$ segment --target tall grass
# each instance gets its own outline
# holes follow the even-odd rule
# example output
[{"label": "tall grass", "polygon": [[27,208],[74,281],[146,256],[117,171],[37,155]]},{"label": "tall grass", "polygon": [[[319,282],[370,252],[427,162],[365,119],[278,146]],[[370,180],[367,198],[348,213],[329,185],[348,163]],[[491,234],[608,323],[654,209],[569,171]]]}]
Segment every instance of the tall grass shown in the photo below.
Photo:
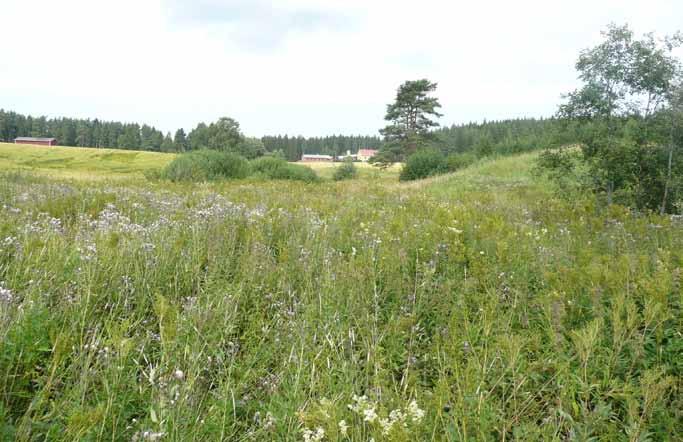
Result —
[{"label": "tall grass", "polygon": [[16,174],[0,177],[0,435],[9,440],[393,440],[677,440],[683,433],[681,378],[683,373],[682,302],[683,226],[676,219],[634,214],[617,206],[598,210],[590,199],[560,200],[526,173],[528,160],[508,158],[418,186],[387,185],[371,180],[310,184],[293,182],[221,183],[197,185],[77,183]]}]

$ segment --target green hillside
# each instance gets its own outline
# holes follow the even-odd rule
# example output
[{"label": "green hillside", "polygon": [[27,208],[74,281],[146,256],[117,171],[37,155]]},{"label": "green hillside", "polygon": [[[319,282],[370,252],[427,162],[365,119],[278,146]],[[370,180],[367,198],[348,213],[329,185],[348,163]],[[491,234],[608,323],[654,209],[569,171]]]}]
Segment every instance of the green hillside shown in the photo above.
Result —
[{"label": "green hillside", "polygon": [[31,171],[57,177],[74,178],[92,178],[141,177],[145,171],[162,168],[174,158],[174,154],[113,149],[82,148],[72,147],[47,147],[41,146],[0,143],[0,170],[14,170]]},{"label": "green hillside", "polygon": [[[270,441],[678,440],[683,432],[681,381],[683,374],[682,304],[683,224],[677,219],[598,205],[590,194],[558,195],[554,186],[532,174],[535,153],[483,161],[457,173],[405,184],[369,174],[344,182],[229,181],[193,184],[141,181],[102,182],[98,177],[136,176],[167,161],[168,155],[64,148],[52,150],[2,145],[2,165],[25,166],[25,174],[0,174],[0,440],[203,440]],[[71,166],[80,180],[68,179]]]}]

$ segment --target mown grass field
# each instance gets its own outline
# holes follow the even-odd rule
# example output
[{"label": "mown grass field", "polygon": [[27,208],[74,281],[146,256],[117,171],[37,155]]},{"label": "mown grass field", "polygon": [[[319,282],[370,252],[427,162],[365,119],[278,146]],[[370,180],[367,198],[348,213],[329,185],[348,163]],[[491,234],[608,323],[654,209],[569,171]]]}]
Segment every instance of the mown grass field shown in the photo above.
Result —
[{"label": "mown grass field", "polygon": [[[381,170],[368,163],[360,162],[355,162],[354,164],[358,171],[358,176],[361,178],[370,178],[375,179],[383,177],[388,177],[393,178],[397,177],[401,167],[401,164],[395,164],[385,170]],[[339,167],[341,163],[337,162],[299,162],[296,164],[300,164],[312,168],[317,174],[323,178],[331,178],[334,172],[335,168]]]},{"label": "mown grass field", "polygon": [[[597,206],[589,194],[560,199],[550,184],[532,175],[534,154],[481,162],[456,174],[400,185],[393,171],[375,176],[371,170],[352,181],[314,183],[240,181],[184,185],[144,181],[136,175],[148,165],[131,161],[129,178],[109,182],[97,178],[98,170],[86,169],[93,176],[45,175],[39,160],[20,160],[24,171],[0,176],[0,440],[352,441],[607,440],[619,441],[680,440],[683,433],[683,326],[682,305],[683,223],[678,219]],[[73,158],[72,165],[99,160]]]},{"label": "mown grass field", "polygon": [[42,174],[54,177],[98,180],[99,179],[142,178],[147,170],[162,168],[174,158],[174,154],[112,149],[61,147],[50,147],[4,143],[0,143],[0,170],[29,171],[34,174]]}]

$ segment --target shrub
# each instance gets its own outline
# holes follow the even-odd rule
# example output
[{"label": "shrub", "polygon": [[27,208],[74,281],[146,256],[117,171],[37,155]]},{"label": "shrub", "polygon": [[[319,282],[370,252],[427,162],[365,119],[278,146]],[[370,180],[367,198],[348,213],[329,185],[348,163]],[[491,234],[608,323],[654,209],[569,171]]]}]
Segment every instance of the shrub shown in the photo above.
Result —
[{"label": "shrub", "polygon": [[425,149],[415,153],[408,158],[400,173],[399,180],[404,181],[422,179],[431,176],[447,172],[447,163],[445,157],[440,151],[433,149]]},{"label": "shrub", "polygon": [[246,178],[251,172],[249,163],[245,158],[233,153],[223,152],[212,150],[199,150],[182,154],[177,157],[163,170],[162,177],[173,181],[206,181],[220,179],[233,179]]},{"label": "shrub", "polygon": [[343,164],[336,168],[333,175],[333,180],[338,181],[357,178],[356,177],[358,173],[356,166],[350,161],[344,161]]},{"label": "shrub", "polygon": [[287,162],[283,159],[275,156],[265,156],[251,161],[251,166],[254,173],[262,174],[266,176],[269,176],[274,173],[278,169],[286,166]]},{"label": "shrub", "polygon": [[446,162],[448,170],[452,172],[465,168],[476,162],[477,158],[475,154],[471,152],[466,152],[462,153],[455,153],[451,154],[446,158]]},{"label": "shrub", "polygon": [[308,182],[314,182],[318,180],[317,174],[309,167],[289,163],[280,158],[274,157],[262,157],[251,162],[252,169],[256,174],[260,175],[264,178],[271,179],[292,180]]}]

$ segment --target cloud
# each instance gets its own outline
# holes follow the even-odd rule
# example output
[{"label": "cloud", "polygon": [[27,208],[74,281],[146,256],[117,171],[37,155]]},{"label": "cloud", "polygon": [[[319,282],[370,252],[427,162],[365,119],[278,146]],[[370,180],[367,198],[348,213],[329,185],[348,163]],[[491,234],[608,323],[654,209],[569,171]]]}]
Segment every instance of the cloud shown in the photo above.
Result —
[{"label": "cloud", "polygon": [[[386,104],[394,98],[397,87],[405,80],[427,78],[439,84],[436,94],[443,106],[443,124],[510,117],[552,115],[560,101],[560,95],[577,87],[574,63],[580,50],[600,42],[600,31],[610,22],[629,23],[637,34],[654,30],[666,35],[682,27],[683,2],[676,0],[580,0],[549,3],[545,0],[484,0],[477,2],[422,0],[418,5],[412,0],[231,0],[121,0],[106,2],[87,0],[1,0],[0,41],[4,42],[0,64],[0,107],[34,115],[66,116],[144,122],[169,131],[230,116],[238,120],[246,133],[253,136],[275,133],[312,136],[334,133],[375,133],[382,126]],[[25,17],[31,17],[30,32],[26,29]]]},{"label": "cloud", "polygon": [[213,35],[225,39],[239,48],[247,50],[271,51],[282,46],[291,34],[312,32],[321,29],[332,31],[350,30],[353,21],[347,16],[317,7],[279,7],[262,0],[166,0],[165,4],[170,24],[207,29]]}]

